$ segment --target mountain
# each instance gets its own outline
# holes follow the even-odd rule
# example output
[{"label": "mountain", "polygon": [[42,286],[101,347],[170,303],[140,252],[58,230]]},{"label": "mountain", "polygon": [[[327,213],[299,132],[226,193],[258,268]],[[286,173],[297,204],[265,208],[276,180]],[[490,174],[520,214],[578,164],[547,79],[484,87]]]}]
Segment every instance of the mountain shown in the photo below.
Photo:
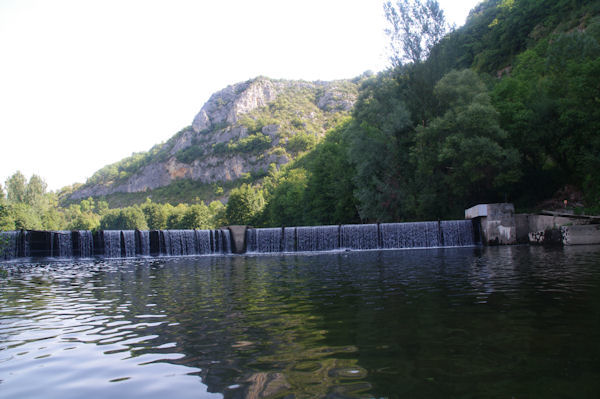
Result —
[{"label": "mountain", "polygon": [[84,184],[71,193],[69,200],[112,195],[118,193],[142,193],[166,187],[180,180],[189,180],[198,184],[225,183],[252,176],[263,176],[272,164],[279,166],[288,163],[302,153],[312,148],[326,132],[351,111],[358,95],[358,84],[360,79],[325,82],[315,82],[275,80],[264,77],[258,77],[248,81],[232,85],[212,95],[193,119],[192,125],[183,129],[166,142],[155,146],[148,152],[135,154],[114,164],[106,166],[97,172]]}]

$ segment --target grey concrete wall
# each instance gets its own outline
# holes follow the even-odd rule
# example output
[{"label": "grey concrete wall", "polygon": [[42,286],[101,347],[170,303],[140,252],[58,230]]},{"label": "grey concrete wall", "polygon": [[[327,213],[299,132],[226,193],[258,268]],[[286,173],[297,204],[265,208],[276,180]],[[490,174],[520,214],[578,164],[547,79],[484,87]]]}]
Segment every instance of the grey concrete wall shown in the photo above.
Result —
[{"label": "grey concrete wall", "polygon": [[532,232],[544,231],[550,229],[560,228],[560,227],[568,224],[571,225],[578,225],[589,224],[589,220],[556,216],[542,215],[528,215],[529,225],[529,231]]},{"label": "grey concrete wall", "polygon": [[246,234],[247,226],[243,225],[232,225],[233,226],[224,227],[229,230],[231,235],[232,248],[232,252],[236,254],[243,254],[246,250],[246,242],[245,238]]},{"label": "grey concrete wall", "polygon": [[509,203],[500,203],[496,204],[481,204],[465,210],[465,219],[477,219],[480,221],[483,243],[486,245],[508,245],[517,243],[517,232],[514,211],[514,205]]},{"label": "grey concrete wall", "polygon": [[518,244],[524,244],[529,242],[529,231],[530,233],[529,224],[529,219],[530,215],[526,214],[515,214],[515,218],[516,238]]},{"label": "grey concrete wall", "polygon": [[600,244],[600,225],[596,224],[594,225],[579,225],[565,226],[561,227],[562,239],[564,245],[583,245]]}]

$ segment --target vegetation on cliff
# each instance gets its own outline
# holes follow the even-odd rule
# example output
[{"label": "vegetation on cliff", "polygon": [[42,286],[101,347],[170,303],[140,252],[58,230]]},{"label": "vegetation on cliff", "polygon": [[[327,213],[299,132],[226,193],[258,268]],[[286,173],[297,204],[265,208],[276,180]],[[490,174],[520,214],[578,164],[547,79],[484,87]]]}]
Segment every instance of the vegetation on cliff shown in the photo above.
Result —
[{"label": "vegetation on cliff", "polygon": [[[240,159],[254,167],[232,178],[205,182],[183,178],[162,187],[134,193],[115,193],[96,199],[85,199],[53,213],[56,194],[47,194],[41,202],[21,194],[24,176],[7,181],[8,196],[1,195],[0,221],[2,228],[145,227],[213,227],[228,223],[243,223],[258,226],[300,225],[423,220],[441,218],[462,218],[464,209],[478,203],[512,201],[521,209],[531,209],[567,186],[582,193],[586,212],[600,212],[600,116],[600,4],[596,1],[486,0],[473,9],[464,27],[417,42],[427,46],[410,52],[419,37],[394,47],[409,54],[393,54],[394,66],[387,71],[337,83],[333,91],[314,83],[298,83],[278,92],[274,100],[241,114],[228,127],[221,123],[229,114],[213,118],[213,124],[200,135],[190,126],[165,143],[100,170],[86,185],[113,185],[125,182],[150,165],[175,159],[179,165],[200,165],[201,159]],[[402,40],[402,7],[419,6],[419,2],[404,0],[386,5],[394,40]],[[212,110],[228,110],[224,95],[215,97]],[[440,13],[431,12],[429,23],[444,26]],[[34,217],[29,210],[38,207],[45,210]],[[277,81],[262,80],[275,91]],[[351,112],[345,107],[353,97]],[[221,138],[211,142],[211,133]]]}]

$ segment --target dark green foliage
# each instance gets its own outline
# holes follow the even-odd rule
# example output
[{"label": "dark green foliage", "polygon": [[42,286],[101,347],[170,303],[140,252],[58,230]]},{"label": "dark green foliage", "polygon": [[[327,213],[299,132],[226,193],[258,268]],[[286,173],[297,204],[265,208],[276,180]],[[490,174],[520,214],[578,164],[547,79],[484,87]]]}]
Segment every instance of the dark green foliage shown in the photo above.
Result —
[{"label": "dark green foliage", "polygon": [[410,163],[409,152],[414,138],[413,127],[409,113],[401,96],[400,85],[389,74],[380,74],[379,76],[364,83],[355,111],[355,119],[348,129],[349,145],[348,156],[355,169],[354,183],[356,188],[354,193],[358,203],[361,220],[382,221],[398,220],[404,218],[412,200],[409,190],[413,168]]},{"label": "dark green foliage", "polygon": [[519,154],[514,150],[506,146],[507,133],[499,127],[497,112],[492,105],[486,88],[480,78],[471,70],[451,71],[436,86],[435,93],[443,113],[427,126],[418,126],[415,146],[412,152],[417,166],[416,178],[417,188],[417,216],[438,218],[451,216],[459,216],[465,209],[477,203],[500,202],[502,197],[519,178]]},{"label": "dark green foliage", "polygon": [[27,182],[25,177],[19,170],[6,181],[7,197],[8,202],[13,203],[26,203]]},{"label": "dark green foliage", "polygon": [[256,188],[244,183],[242,186],[231,191],[227,205],[225,215],[229,224],[234,225],[250,225],[254,223],[255,219],[262,210],[265,204],[263,194],[260,188]]},{"label": "dark green foliage", "polygon": [[228,150],[233,153],[239,152],[244,153],[260,153],[265,151],[270,148],[272,140],[270,136],[265,135],[261,133],[255,133],[228,145]]},{"label": "dark green foliage", "polygon": [[176,159],[180,162],[190,164],[194,161],[203,157],[205,152],[202,146],[196,144],[186,148],[180,151],[176,154]]},{"label": "dark green foliage", "polygon": [[357,208],[353,193],[355,187],[353,181],[354,169],[348,158],[348,144],[346,138],[346,130],[348,126],[347,121],[328,133],[323,141],[317,145],[315,149],[281,171],[272,170],[270,175],[265,181],[265,187],[267,203],[261,218],[261,224],[267,226],[279,226],[336,224],[358,222]]},{"label": "dark green foliage", "polygon": [[307,174],[305,169],[301,168],[293,168],[278,177],[271,194],[268,198],[268,205],[261,216],[263,225],[274,226],[295,226],[309,224],[305,220],[308,207],[305,201],[305,196],[307,184]]},{"label": "dark green foliage", "polygon": [[133,230],[138,229],[143,230],[147,230],[148,228],[143,211],[138,207],[130,207],[110,210],[100,219],[100,230]]},{"label": "dark green foliage", "polygon": [[291,154],[296,155],[311,149],[314,148],[317,141],[317,137],[314,134],[302,132],[299,132],[289,138],[285,146],[286,151]]},{"label": "dark green foliage", "polygon": [[212,227],[211,222],[211,217],[209,208],[203,203],[190,205],[184,214],[182,222],[185,228],[192,229],[207,229]]},{"label": "dark green foliage", "polygon": [[154,230],[159,230],[166,229],[167,226],[168,210],[166,207],[160,204],[154,203],[148,198],[145,203],[141,207],[143,212],[149,229]]}]

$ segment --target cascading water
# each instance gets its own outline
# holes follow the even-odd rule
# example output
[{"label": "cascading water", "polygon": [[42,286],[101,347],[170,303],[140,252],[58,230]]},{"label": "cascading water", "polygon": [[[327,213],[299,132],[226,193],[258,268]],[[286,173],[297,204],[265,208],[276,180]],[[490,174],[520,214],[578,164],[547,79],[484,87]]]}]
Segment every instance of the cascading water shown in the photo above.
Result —
[{"label": "cascading water", "polygon": [[160,232],[162,241],[161,245],[163,249],[162,254],[169,256],[175,256],[198,255],[208,254],[231,253],[230,235],[228,230],[165,230]]},{"label": "cascading water", "polygon": [[287,227],[282,230],[284,230],[283,235],[283,243],[282,247],[285,252],[295,252],[296,250],[296,236],[297,232],[295,227],[293,227],[287,228]]},{"label": "cascading water", "polygon": [[231,253],[231,241],[230,234],[228,230],[223,230],[220,229],[216,230],[211,230],[212,244],[212,254],[222,254]]},{"label": "cascading water", "polygon": [[52,256],[63,258],[73,256],[73,252],[72,235],[70,231],[58,231],[54,232],[51,232],[51,238],[53,245],[53,252],[51,252]]},{"label": "cascading water", "polygon": [[121,256],[128,258],[136,256],[136,245],[135,230],[121,230],[122,239],[121,244],[122,244],[121,251]]},{"label": "cascading water", "polygon": [[342,248],[361,250],[375,249],[379,248],[379,239],[378,226],[375,224],[366,224],[364,225],[343,225],[341,228],[341,244]]},{"label": "cascading water", "polygon": [[461,246],[474,245],[474,231],[472,222],[468,220],[462,221],[444,221],[440,222],[440,226],[443,242],[445,247]]},{"label": "cascading water", "polygon": [[104,250],[104,258],[119,258],[122,256],[121,247],[121,230],[105,230],[101,233],[103,234]]},{"label": "cascading water", "polygon": [[221,234],[222,246],[222,253],[225,254],[229,254],[232,252],[231,249],[231,235],[229,230],[222,229],[220,230],[219,230]]},{"label": "cascading water", "polygon": [[[112,258],[143,256],[178,256],[228,254],[232,252],[232,241],[229,229],[215,230],[157,230],[153,231],[115,230],[107,230],[94,233],[87,231],[18,231],[0,232],[0,259],[9,259],[21,257],[91,257],[96,255]],[[246,250],[250,253],[284,253],[320,251],[393,249],[414,248],[471,246],[477,243],[473,222],[469,220],[453,221],[375,224],[246,229]]]},{"label": "cascading water", "polygon": [[138,255],[145,256],[150,256],[150,232],[145,230],[144,231],[136,230],[137,236],[137,240],[136,251]]},{"label": "cascading water", "polygon": [[78,246],[77,250],[80,257],[87,258],[92,257],[94,252],[93,241],[93,236],[91,231],[85,230],[77,230],[78,240]]},{"label": "cascading water", "polygon": [[335,250],[340,248],[339,226],[313,226],[309,227],[296,227],[297,245],[297,251],[301,252],[306,251],[328,251]]},{"label": "cascading water", "polygon": [[414,223],[392,223],[380,225],[382,248],[387,249],[418,248],[435,247],[441,247],[438,222],[416,222]]},{"label": "cascading water", "polygon": [[246,234],[248,252],[256,253],[320,251],[328,251],[344,249],[357,250],[421,248],[431,248],[449,246],[464,246],[475,245],[472,221],[468,220],[460,221],[397,223],[354,225],[301,227],[283,228],[285,229],[273,228],[249,229]]},{"label": "cascading water", "polygon": [[210,236],[210,230],[197,230],[195,231],[197,250],[197,254],[202,255],[211,253]]},{"label": "cascading water", "polygon": [[247,248],[247,252],[254,253],[266,253],[281,252],[282,248],[282,228],[261,228],[257,229],[251,229],[247,230],[247,243],[246,241]]},{"label": "cascading water", "polygon": [[0,232],[0,259],[4,259],[6,260],[16,258],[18,255],[18,249],[17,242],[19,235],[19,231],[7,231],[5,232]]}]

